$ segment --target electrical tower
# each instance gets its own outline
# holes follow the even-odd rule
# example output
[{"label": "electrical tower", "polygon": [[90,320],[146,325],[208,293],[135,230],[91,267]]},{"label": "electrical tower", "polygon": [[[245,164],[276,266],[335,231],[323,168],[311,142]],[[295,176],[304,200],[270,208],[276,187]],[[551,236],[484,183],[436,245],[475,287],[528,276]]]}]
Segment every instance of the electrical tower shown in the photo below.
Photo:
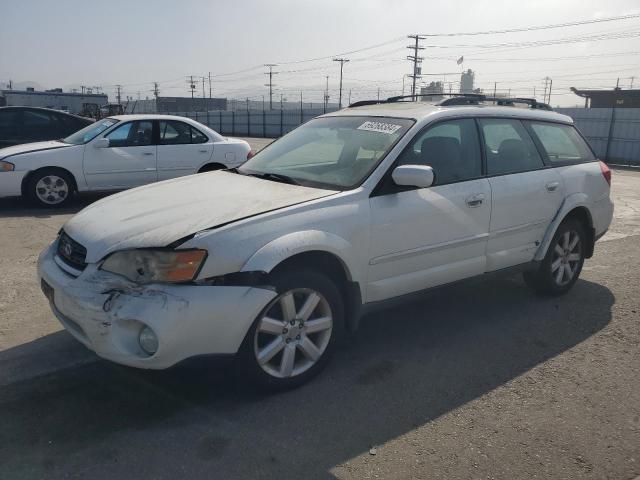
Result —
[{"label": "electrical tower", "polygon": [[[407,76],[412,78],[412,87],[411,94],[415,96],[416,94],[416,83],[417,79],[421,78],[421,64],[423,57],[418,57],[418,51],[425,48],[420,46],[420,41],[427,37],[416,34],[414,35],[410,35],[406,38],[414,39],[416,44],[407,46],[408,49],[413,50],[413,55],[407,56],[407,59],[413,62],[413,73]],[[416,101],[415,97],[413,100]]]},{"label": "electrical tower", "polygon": [[273,108],[272,103],[273,87],[275,86],[273,83],[273,75],[274,75],[280,72],[273,72],[273,67],[277,66],[277,64],[265,64],[264,66],[268,68],[269,68],[269,72],[264,73],[269,76],[269,83],[264,85],[269,87],[269,107],[270,111]]},{"label": "electrical tower", "polygon": [[121,104],[121,97],[122,85],[118,85],[120,84],[116,85],[116,94],[117,104]]},{"label": "electrical tower", "polygon": [[343,108],[342,107],[342,100],[343,78],[343,67],[345,62],[349,62],[350,60],[349,59],[341,58],[334,58],[333,61],[336,62],[340,62],[340,67],[339,100],[339,109]]},{"label": "electrical tower", "polygon": [[159,84],[156,82],[153,83],[154,87],[152,91],[156,100],[158,99],[159,93]]}]

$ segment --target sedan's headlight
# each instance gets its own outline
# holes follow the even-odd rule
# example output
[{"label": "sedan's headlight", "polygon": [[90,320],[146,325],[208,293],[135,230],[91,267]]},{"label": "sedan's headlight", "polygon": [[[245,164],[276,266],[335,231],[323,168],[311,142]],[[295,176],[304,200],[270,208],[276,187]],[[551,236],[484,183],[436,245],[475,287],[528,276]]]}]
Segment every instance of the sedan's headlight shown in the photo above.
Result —
[{"label": "sedan's headlight", "polygon": [[0,172],[5,171],[13,171],[15,170],[15,166],[12,163],[4,161],[0,161]]},{"label": "sedan's headlight", "polygon": [[169,250],[142,249],[138,250],[126,250],[113,253],[106,258],[100,269],[121,275],[132,281],[140,283],[167,282],[171,283],[186,282],[194,279],[197,274],[207,255],[207,251],[198,249],[186,250]]}]

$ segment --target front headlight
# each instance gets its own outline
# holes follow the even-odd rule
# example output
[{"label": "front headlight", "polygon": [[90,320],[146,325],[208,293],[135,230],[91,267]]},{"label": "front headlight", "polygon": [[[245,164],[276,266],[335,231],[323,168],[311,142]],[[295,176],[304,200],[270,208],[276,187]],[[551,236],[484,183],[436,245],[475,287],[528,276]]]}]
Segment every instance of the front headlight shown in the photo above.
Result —
[{"label": "front headlight", "polygon": [[12,163],[4,161],[0,161],[0,172],[3,171],[13,171],[15,170],[15,166]]},{"label": "front headlight", "polygon": [[121,275],[132,281],[139,283],[168,282],[173,283],[192,281],[197,274],[207,255],[207,251],[198,249],[186,250],[169,250],[141,249],[139,250],[126,250],[114,253],[108,256],[100,268],[106,271]]}]

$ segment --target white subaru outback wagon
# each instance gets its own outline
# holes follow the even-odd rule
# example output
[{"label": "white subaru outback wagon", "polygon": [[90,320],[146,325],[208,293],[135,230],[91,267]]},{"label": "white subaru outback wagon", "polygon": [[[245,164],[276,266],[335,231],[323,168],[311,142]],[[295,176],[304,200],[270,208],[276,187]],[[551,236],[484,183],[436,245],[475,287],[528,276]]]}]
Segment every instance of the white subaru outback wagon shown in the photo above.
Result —
[{"label": "white subaru outback wagon", "polygon": [[298,385],[317,374],[325,365],[340,335],[355,330],[362,314],[385,301],[490,272],[523,272],[526,283],[538,292],[555,295],[567,292],[576,283],[585,259],[592,256],[596,240],[606,232],[612,218],[609,168],[598,160],[569,117],[545,110],[531,100],[520,106],[496,106],[480,97],[456,97],[436,103],[405,101],[368,102],[316,118],[271,144],[239,168],[173,179],[116,194],[92,204],[70,219],[38,260],[41,285],[57,318],[74,337],[105,359],[138,368],[164,369],[190,357],[219,354],[234,355],[245,380],[275,389]]}]

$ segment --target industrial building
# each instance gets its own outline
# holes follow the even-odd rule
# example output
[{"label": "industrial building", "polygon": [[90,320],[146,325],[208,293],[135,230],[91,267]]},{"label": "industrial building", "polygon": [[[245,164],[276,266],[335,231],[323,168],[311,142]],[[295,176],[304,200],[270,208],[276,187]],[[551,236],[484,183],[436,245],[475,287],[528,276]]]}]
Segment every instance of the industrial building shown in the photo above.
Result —
[{"label": "industrial building", "polygon": [[470,69],[469,69],[461,74],[460,87],[460,93],[465,94],[474,93],[474,87],[475,73]]},{"label": "industrial building", "polygon": [[585,98],[585,108],[640,108],[640,90],[626,89],[616,88],[612,90],[581,90],[571,87],[571,90],[578,96]]},{"label": "industrial building", "polygon": [[50,90],[38,91],[32,88],[28,88],[25,90],[0,90],[0,106],[21,106],[42,107],[65,111],[75,114],[82,114],[84,109],[84,104],[94,104],[100,106],[108,103],[108,96],[103,94],[68,92],[64,92],[59,88]]}]

